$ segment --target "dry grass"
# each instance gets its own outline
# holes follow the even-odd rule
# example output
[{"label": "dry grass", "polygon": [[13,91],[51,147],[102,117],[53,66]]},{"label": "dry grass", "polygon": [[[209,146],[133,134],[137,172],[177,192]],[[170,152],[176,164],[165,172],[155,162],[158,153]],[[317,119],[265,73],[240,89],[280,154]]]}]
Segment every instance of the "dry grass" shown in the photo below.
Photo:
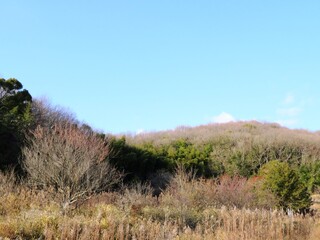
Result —
[{"label": "dry grass", "polygon": [[58,208],[49,210],[38,210],[34,209],[22,210],[17,215],[2,217],[0,221],[0,236],[12,239],[36,239],[41,237],[45,239],[162,239],[317,239],[319,231],[319,225],[316,225],[313,218],[309,217],[304,218],[300,216],[289,217],[283,213],[276,211],[236,209],[228,210],[226,208],[216,209],[207,209],[202,212],[196,212],[199,216],[197,224],[191,228],[186,221],[181,221],[180,216],[173,213],[173,209],[167,209],[163,219],[159,218],[155,219],[151,216],[147,217],[145,213],[146,209],[139,214],[125,211],[115,205],[109,204],[98,204],[98,205],[81,213],[79,212],[69,216],[60,215]]},{"label": "dry grass", "polygon": [[320,209],[319,207],[320,203],[320,194],[313,194],[312,197],[313,203],[313,207],[317,209]]},{"label": "dry grass", "polygon": [[257,210],[236,209],[228,211],[221,209],[219,213],[221,223],[223,225],[218,227],[217,236],[221,239],[298,239],[308,239],[315,221],[311,218],[305,218],[301,216],[294,216],[288,217],[285,213],[277,211]]},{"label": "dry grass", "polygon": [[[168,239],[244,239],[307,239],[316,240],[320,233],[320,216],[309,216],[293,215],[289,216],[283,212],[277,210],[237,208],[233,205],[223,206],[215,198],[217,183],[213,181],[203,180],[196,180],[193,175],[180,169],[172,180],[171,183],[158,199],[152,197],[152,191],[148,185],[136,185],[117,193],[105,193],[94,197],[79,206],[68,214],[64,215],[60,212],[59,204],[44,191],[35,191],[22,186],[13,184],[6,194],[2,193],[0,201],[0,237],[10,239],[80,239]],[[244,179],[227,180],[231,187],[244,189]],[[242,194],[238,189],[238,195]],[[235,197],[232,201],[238,201]]]}]

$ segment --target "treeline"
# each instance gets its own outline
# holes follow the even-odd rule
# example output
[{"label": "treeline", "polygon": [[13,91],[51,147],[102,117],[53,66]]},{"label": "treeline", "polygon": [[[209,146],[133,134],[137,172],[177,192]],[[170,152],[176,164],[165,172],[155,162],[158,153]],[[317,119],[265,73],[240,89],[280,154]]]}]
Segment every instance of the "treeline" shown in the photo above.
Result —
[{"label": "treeline", "polygon": [[271,192],[276,198],[276,205],[281,208],[289,208],[299,211],[306,211],[311,205],[310,194],[318,189],[320,185],[320,134],[299,130],[290,130],[275,124],[264,124],[256,122],[243,122],[218,125],[209,125],[193,128],[181,127],[176,130],[130,136],[114,136],[96,132],[87,125],[81,123],[70,113],[43,100],[33,98],[17,79],[0,79],[0,168],[4,171],[13,169],[31,185],[38,189],[52,189],[56,193],[61,194],[61,204],[64,211],[70,205],[91,195],[121,187],[120,182],[131,184],[135,182],[150,183],[154,191],[154,195],[158,196],[166,187],[179,165],[199,179],[216,179],[218,183],[223,177],[241,178],[260,183],[255,186],[263,191]]},{"label": "treeline", "polygon": [[149,152],[166,163],[169,168],[173,166],[177,163],[181,163],[188,169],[195,169],[198,175],[207,178],[220,176],[226,174],[230,176],[242,176],[248,178],[257,175],[262,166],[271,161],[276,160],[287,164],[298,173],[311,192],[320,186],[320,136],[316,133],[309,132],[304,130],[292,130],[282,127],[277,124],[262,123],[256,122],[237,122],[239,123],[216,124],[200,126],[195,128],[181,127],[175,130],[152,133],[147,133],[134,136],[127,136],[126,140],[129,146]]}]

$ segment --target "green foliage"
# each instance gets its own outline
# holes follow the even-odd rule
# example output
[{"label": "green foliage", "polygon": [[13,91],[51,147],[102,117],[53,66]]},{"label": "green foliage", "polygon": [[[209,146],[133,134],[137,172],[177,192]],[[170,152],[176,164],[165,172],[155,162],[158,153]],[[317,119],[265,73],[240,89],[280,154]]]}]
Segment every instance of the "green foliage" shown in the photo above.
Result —
[{"label": "green foliage", "polygon": [[218,176],[222,174],[227,174],[232,176],[239,175],[248,178],[257,174],[260,168],[266,163],[274,159],[286,162],[292,167],[298,168],[300,165],[312,163],[316,159],[320,159],[320,135],[306,131],[300,130],[293,130],[287,129],[275,124],[264,124],[256,122],[239,122],[219,125],[213,124],[191,128],[186,127],[177,129],[173,131],[154,132],[127,138],[129,145],[134,146],[140,149],[147,149],[151,151],[156,155],[160,155],[172,164],[182,163],[188,168],[193,168],[198,170],[198,174],[207,177]]},{"label": "green foliage", "polygon": [[[113,138],[110,139],[110,146],[113,151],[110,157],[110,162],[120,170],[126,174],[125,181],[140,180],[144,181],[152,174],[156,172],[161,169],[171,169],[170,163],[160,154],[155,154],[152,149],[140,148],[134,146],[130,146],[126,143],[126,139],[127,138],[123,137],[119,139]],[[104,137],[103,135],[100,137]]]},{"label": "green foliage", "polygon": [[22,84],[17,80],[12,78],[7,80],[4,79],[0,79],[0,148],[0,168],[5,168],[9,165],[13,166],[17,165],[20,154],[20,148],[23,143],[24,132],[30,124],[32,120],[31,113],[31,105],[32,98],[28,91],[23,89]]},{"label": "green foliage", "polygon": [[286,209],[291,209],[295,211],[303,211],[309,208],[311,204],[311,200],[310,195],[306,186],[301,180],[298,173],[294,169],[290,168],[289,163],[281,162],[277,160],[273,160],[265,164],[259,171],[259,176],[263,177],[263,187],[269,190],[275,194],[277,198],[279,203],[279,207]]},{"label": "green foliage", "polygon": [[9,128],[13,128],[16,127],[20,129],[20,130],[26,126],[26,124],[30,123],[31,119],[30,105],[32,98],[28,91],[24,89],[22,85],[18,80],[14,79],[10,79],[6,80],[4,79],[0,79],[0,105],[1,123]]},{"label": "green foliage", "polygon": [[271,147],[268,143],[262,142],[254,142],[252,139],[248,140],[243,137],[243,140],[242,138],[236,141],[233,139],[229,139],[229,143],[227,148],[224,146],[225,142],[223,143],[217,142],[214,147],[218,149],[215,157],[221,164],[224,168],[226,173],[229,175],[239,175],[248,178],[258,173],[258,172],[262,165],[274,159],[278,159],[282,161],[288,162],[290,165],[295,166],[299,165],[302,161],[302,152],[303,146],[292,146],[288,143],[272,143]]},{"label": "green foliage", "polygon": [[308,191],[311,193],[315,191],[316,189],[320,187],[320,161],[315,161],[317,162],[302,164],[298,169],[301,179],[308,188]]},{"label": "green foliage", "polygon": [[197,146],[189,141],[185,139],[180,139],[167,146],[168,147],[163,147],[165,151],[165,155],[167,159],[175,164],[182,164],[187,169],[192,170],[190,169],[196,170],[197,174],[201,176],[210,177],[217,174],[213,168],[214,164],[210,166],[210,154],[212,151],[212,144],[205,144],[201,146]]},{"label": "green foliage", "polygon": [[[132,151],[134,148],[137,152],[141,151],[145,153],[153,154],[148,159],[156,158],[166,163],[166,170],[171,171],[178,165],[181,164],[188,170],[194,169],[198,176],[202,176],[207,177],[217,176],[223,173],[223,166],[216,161],[211,160],[211,153],[213,149],[213,145],[209,143],[201,145],[197,145],[192,143],[186,139],[179,139],[169,144],[164,144],[156,146],[150,142],[147,142],[140,145],[130,146]],[[155,169],[159,171],[159,168]]]},{"label": "green foliage", "polygon": [[296,166],[300,164],[304,156],[302,156],[302,146],[291,144],[293,143],[280,142],[278,143],[263,141],[259,138],[263,136],[257,138],[253,135],[253,131],[257,131],[257,127],[253,125],[244,125],[243,130],[249,131],[250,135],[241,135],[236,138],[228,135],[232,133],[227,132],[220,136],[216,137],[214,136],[206,141],[202,142],[198,142],[188,137],[183,138],[171,139],[167,135],[165,139],[170,140],[163,143],[157,143],[157,139],[151,139],[135,144],[135,143],[128,145],[135,151],[145,151],[153,155],[153,157],[162,159],[169,164],[170,168],[178,164],[183,164],[188,170],[192,169],[196,170],[198,176],[202,176],[207,178],[219,176],[225,174],[232,176],[238,175],[248,178],[257,174],[262,165],[273,159],[277,159],[288,162],[291,166]]}]

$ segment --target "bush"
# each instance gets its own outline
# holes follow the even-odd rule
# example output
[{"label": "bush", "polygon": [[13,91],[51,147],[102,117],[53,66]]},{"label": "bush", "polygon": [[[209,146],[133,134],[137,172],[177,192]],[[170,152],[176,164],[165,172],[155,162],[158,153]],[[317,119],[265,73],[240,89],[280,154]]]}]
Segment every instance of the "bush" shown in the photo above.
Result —
[{"label": "bush", "polygon": [[320,161],[315,161],[315,162],[302,165],[298,168],[299,174],[303,182],[307,185],[308,189],[309,192],[312,193],[316,191],[319,188],[320,184]]},{"label": "bush", "polygon": [[51,129],[39,127],[33,132],[29,138],[29,144],[23,150],[24,160],[23,164],[26,171],[29,175],[31,181],[36,187],[45,188],[53,188],[61,197],[61,203],[63,210],[67,209],[69,205],[81,199],[87,198],[91,196],[95,193],[107,190],[122,179],[121,174],[112,167],[107,160],[110,150],[106,141],[96,136],[92,133],[85,132],[73,125],[61,125],[57,124]]},{"label": "bush", "polygon": [[278,200],[280,207],[286,210],[291,209],[295,211],[305,211],[310,207],[311,203],[311,199],[307,187],[301,180],[297,172],[288,165],[288,163],[277,161],[279,160],[274,160],[265,164],[259,171],[259,176],[263,177],[263,188],[268,189],[275,194]]}]

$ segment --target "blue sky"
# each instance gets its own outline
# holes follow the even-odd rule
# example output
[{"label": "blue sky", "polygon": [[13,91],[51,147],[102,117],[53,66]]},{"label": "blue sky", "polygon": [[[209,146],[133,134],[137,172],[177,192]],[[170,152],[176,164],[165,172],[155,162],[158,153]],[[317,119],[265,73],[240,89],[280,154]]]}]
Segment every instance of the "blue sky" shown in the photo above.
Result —
[{"label": "blue sky", "polygon": [[320,1],[258,0],[194,1],[188,0],[136,1],[32,1],[0,1],[1,16],[0,21],[0,76],[4,78],[14,77],[21,81],[34,97],[46,96],[53,104],[61,105],[73,111],[79,119],[105,132],[118,133],[172,129],[181,125],[194,126],[211,122],[222,122],[234,120],[255,120],[280,123],[291,128],[301,128],[319,131],[320,103]]}]

